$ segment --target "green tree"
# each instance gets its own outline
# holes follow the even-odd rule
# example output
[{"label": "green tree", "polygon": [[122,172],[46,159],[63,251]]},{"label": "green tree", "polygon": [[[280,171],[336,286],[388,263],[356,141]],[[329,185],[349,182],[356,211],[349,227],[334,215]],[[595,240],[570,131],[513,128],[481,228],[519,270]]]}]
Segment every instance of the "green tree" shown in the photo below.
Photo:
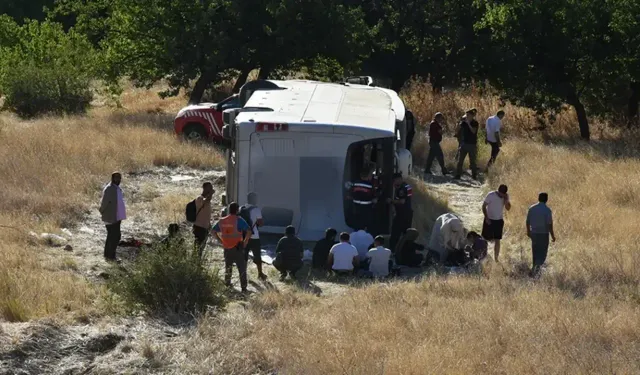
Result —
[{"label": "green tree", "polygon": [[101,28],[107,33],[102,43],[105,53],[109,78],[128,76],[137,84],[148,87],[159,80],[166,79],[171,87],[163,95],[176,95],[181,88],[188,88],[195,79],[189,102],[198,102],[206,88],[228,78],[231,71],[240,71],[245,80],[249,70],[260,67],[263,77],[277,70],[296,68],[321,56],[334,59],[341,64],[347,64],[357,59],[361,51],[366,30],[357,9],[348,8],[329,0],[266,0],[258,1],[204,0],[200,1],[176,0],[113,0],[109,5],[107,22]]},{"label": "green tree", "polygon": [[474,6],[474,0],[403,1],[391,0],[375,0],[363,5],[366,15],[366,20],[375,33],[371,48],[373,52],[363,65],[364,71],[376,75],[385,75],[391,79],[391,87],[398,91],[411,76],[418,75],[429,78],[434,90],[440,90],[445,84],[462,84],[475,76],[475,62],[480,49],[474,29],[474,25],[482,16],[480,10]]},{"label": "green tree", "polygon": [[0,90],[0,95],[5,95],[4,108],[11,110],[23,117],[29,117],[45,113],[75,113],[84,111],[89,105],[92,98],[91,81],[94,77],[94,70],[98,60],[89,42],[81,35],[72,30],[66,34],[61,24],[48,22],[28,21],[20,27],[7,16],[0,16]]},{"label": "green tree", "polygon": [[627,105],[626,112],[627,116],[630,121],[638,121],[638,114],[640,98],[640,2],[636,0],[612,0],[612,6],[613,12],[611,24],[614,30],[619,33],[622,40],[621,49],[622,60],[625,65],[627,72],[629,93],[627,99]]},{"label": "green tree", "polygon": [[12,18],[17,22],[21,24],[28,19],[37,20],[44,20],[46,17],[46,13],[45,8],[49,8],[53,7],[55,0],[2,0],[0,3],[0,15],[6,15]]},{"label": "green tree", "polygon": [[492,39],[490,59],[484,61],[486,72],[492,83],[504,92],[506,98],[515,103],[533,108],[541,112],[560,108],[565,102],[575,108],[581,137],[588,140],[590,136],[587,109],[594,115],[605,115],[609,109],[606,101],[615,90],[617,77],[626,74],[625,66],[620,58],[620,37],[611,27],[611,2],[604,0],[544,0],[534,1],[512,0],[501,1],[482,0],[478,4],[487,11],[477,29],[491,32]]}]

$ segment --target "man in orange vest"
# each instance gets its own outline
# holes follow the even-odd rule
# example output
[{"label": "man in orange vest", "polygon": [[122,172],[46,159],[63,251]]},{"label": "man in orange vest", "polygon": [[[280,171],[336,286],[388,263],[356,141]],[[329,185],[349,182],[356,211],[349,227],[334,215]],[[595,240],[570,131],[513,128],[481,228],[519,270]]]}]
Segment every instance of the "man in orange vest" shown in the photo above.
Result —
[{"label": "man in orange vest", "polygon": [[[233,264],[235,263],[239,272],[242,292],[247,292],[247,265],[244,254],[244,248],[248,245],[252,232],[248,224],[242,217],[238,216],[239,205],[234,202],[229,205],[228,216],[223,217],[214,225],[212,230],[224,248],[225,272],[225,283],[229,288],[231,285],[231,279]],[[243,232],[248,233],[243,238]]]}]

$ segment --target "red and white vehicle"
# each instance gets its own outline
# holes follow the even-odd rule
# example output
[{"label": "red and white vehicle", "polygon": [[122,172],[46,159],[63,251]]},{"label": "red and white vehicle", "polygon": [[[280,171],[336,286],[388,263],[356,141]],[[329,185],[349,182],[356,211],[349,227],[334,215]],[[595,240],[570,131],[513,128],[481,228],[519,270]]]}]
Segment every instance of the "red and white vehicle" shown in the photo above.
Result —
[{"label": "red and white vehicle", "polygon": [[223,142],[222,130],[223,126],[223,112],[227,109],[240,108],[240,97],[236,94],[225,99],[219,103],[203,103],[192,105],[185,107],[179,111],[174,121],[174,127],[176,134],[183,136],[186,140],[207,140],[217,142]]}]

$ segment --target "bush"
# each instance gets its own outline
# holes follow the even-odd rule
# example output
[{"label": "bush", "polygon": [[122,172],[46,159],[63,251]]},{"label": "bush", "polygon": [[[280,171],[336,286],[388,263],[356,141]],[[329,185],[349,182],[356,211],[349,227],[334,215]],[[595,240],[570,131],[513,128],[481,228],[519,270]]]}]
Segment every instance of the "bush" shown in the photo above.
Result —
[{"label": "bush", "polygon": [[66,34],[60,25],[55,23],[31,21],[20,27],[11,25],[11,21],[3,17],[0,20],[0,33],[15,35],[11,44],[7,43],[0,44],[0,94],[5,96],[3,108],[16,112],[19,116],[28,118],[47,113],[59,114],[84,112],[89,106],[93,96],[90,86],[95,70],[96,62],[94,50],[85,38],[71,30]]},{"label": "bush", "polygon": [[200,259],[194,251],[190,241],[177,240],[165,246],[157,245],[142,252],[138,259],[126,270],[119,269],[111,280],[110,286],[116,293],[120,294],[129,308],[133,310],[141,308],[151,313],[192,314],[204,312],[209,306],[222,307],[225,302],[224,294],[225,286],[218,273],[206,268],[204,261]]}]

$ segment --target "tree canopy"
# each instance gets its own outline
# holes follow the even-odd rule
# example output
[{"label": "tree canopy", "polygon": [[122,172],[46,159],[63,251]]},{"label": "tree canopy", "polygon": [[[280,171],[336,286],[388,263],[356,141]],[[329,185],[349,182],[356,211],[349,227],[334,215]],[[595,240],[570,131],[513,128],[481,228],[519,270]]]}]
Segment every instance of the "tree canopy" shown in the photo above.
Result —
[{"label": "tree canopy", "polygon": [[400,0],[126,0],[52,0],[21,2],[8,0],[0,9],[16,21],[14,26],[0,27],[0,47],[15,44],[15,29],[28,18],[43,19],[48,12],[50,23],[63,22],[66,32],[83,35],[100,52],[99,77],[113,83],[125,75],[138,85],[148,87],[161,80],[170,83],[163,95],[175,95],[183,88],[191,90],[189,102],[199,102],[205,89],[235,77],[237,89],[245,82],[250,71],[258,68],[260,79],[302,72],[313,78],[335,80],[347,74],[368,74],[389,79],[393,89],[398,90],[414,75],[429,79],[435,91],[447,86],[491,83],[508,101],[535,109],[540,113],[559,110],[568,105],[575,108],[582,138],[590,137],[588,116],[637,119],[640,96],[640,0],[438,0],[434,1]]}]

